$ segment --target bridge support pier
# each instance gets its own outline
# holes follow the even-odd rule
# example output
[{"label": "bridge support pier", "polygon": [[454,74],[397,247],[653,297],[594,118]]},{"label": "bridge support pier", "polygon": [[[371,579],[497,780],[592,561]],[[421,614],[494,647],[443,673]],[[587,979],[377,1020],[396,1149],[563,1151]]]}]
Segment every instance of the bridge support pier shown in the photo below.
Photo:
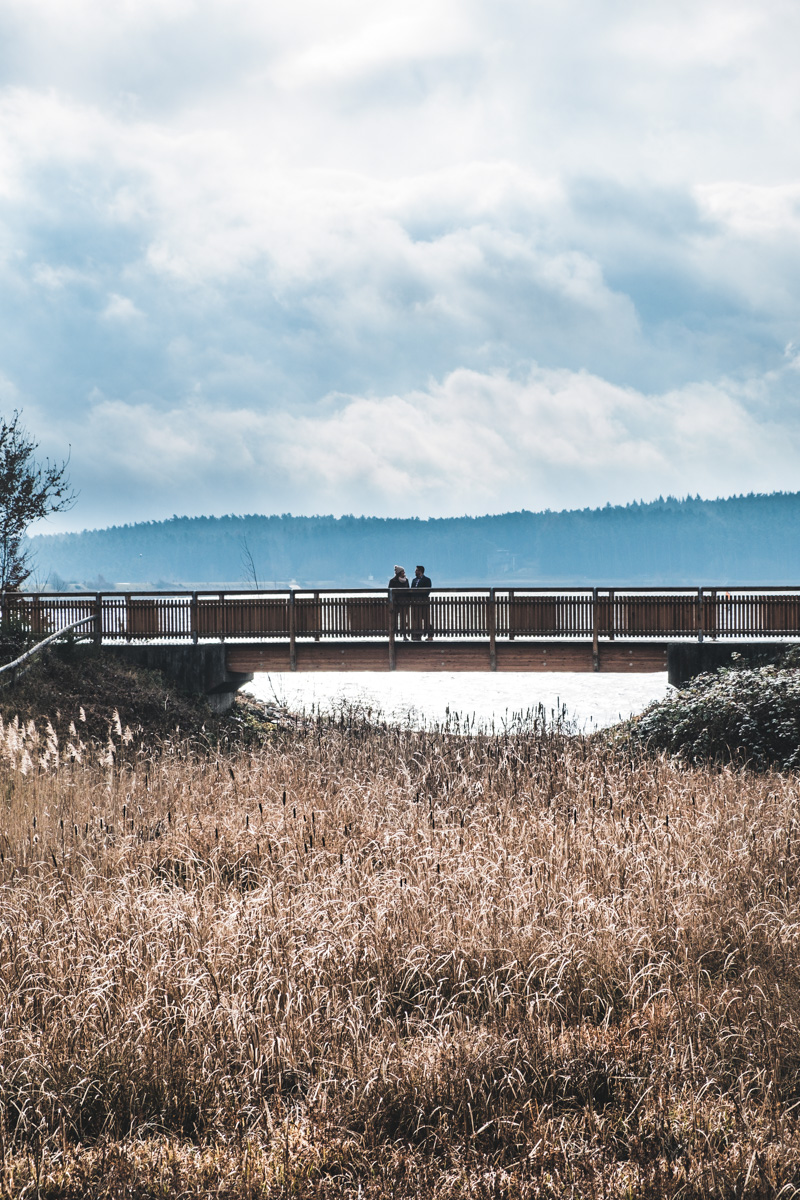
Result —
[{"label": "bridge support pier", "polygon": [[213,711],[220,715],[229,710],[240,687],[253,679],[253,672],[229,670],[227,664],[228,648],[221,643],[191,645],[105,645],[103,652],[140,667],[159,671],[175,682],[179,689],[190,694],[206,696]]},{"label": "bridge support pier", "polygon": [[668,680],[671,685],[680,687],[688,683],[697,675],[737,664],[744,666],[761,666],[777,662],[789,647],[789,643],[726,643],[704,641],[692,643],[673,643],[668,646],[667,655]]}]

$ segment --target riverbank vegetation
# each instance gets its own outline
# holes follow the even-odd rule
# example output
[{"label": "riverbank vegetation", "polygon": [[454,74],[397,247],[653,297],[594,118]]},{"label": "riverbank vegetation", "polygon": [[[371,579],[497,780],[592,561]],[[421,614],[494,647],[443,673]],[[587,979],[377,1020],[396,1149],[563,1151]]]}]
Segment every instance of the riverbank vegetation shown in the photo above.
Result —
[{"label": "riverbank vegetation", "polygon": [[54,729],[5,721],[0,738],[3,819],[0,846],[0,1141],[2,1194],[56,1197],[548,1197],[788,1197],[800,1191],[800,1016],[797,776],[723,766],[681,765],[545,727],[541,715],[500,735],[397,729],[346,712],[239,748],[198,747],[177,737],[124,755],[125,725],[110,722],[103,743],[76,755]]},{"label": "riverbank vegetation", "polygon": [[[125,662],[102,648],[66,645],[51,647],[29,661],[29,668],[12,687],[8,675],[0,676],[0,719],[6,729],[15,721],[22,729],[32,723],[43,739],[60,747],[59,762],[65,754],[79,756],[113,753],[117,762],[157,753],[160,746],[179,743],[202,752],[204,747],[223,747],[249,741],[259,742],[277,725],[288,721],[277,702],[268,709],[240,695],[230,713],[215,715],[204,696],[184,693],[164,674]],[[25,645],[6,652],[5,659],[15,658]]]},{"label": "riverbank vegetation", "polygon": [[665,751],[689,762],[732,762],[759,770],[773,768],[790,771],[800,768],[800,647],[791,647],[779,663],[754,666],[740,664],[699,676],[612,734],[629,738],[632,745],[653,752]]}]

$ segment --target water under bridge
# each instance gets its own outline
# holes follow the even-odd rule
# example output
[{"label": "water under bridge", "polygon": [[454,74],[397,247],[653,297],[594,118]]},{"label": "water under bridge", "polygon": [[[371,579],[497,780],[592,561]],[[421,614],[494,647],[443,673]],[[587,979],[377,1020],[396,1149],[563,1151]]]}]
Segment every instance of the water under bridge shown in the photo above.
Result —
[{"label": "water under bridge", "polygon": [[[679,683],[697,672],[727,662],[735,651],[748,658],[800,636],[800,587],[495,587],[438,588],[429,593],[412,590],[310,589],[169,592],[25,593],[7,599],[5,617],[34,636],[46,636],[79,622],[80,633],[103,645],[127,647],[126,657],[159,665],[189,682],[193,663],[216,663],[212,673],[226,677],[217,690],[227,695],[253,672],[310,671],[542,671],[669,672],[670,681]],[[214,692],[205,666],[202,690]]]}]

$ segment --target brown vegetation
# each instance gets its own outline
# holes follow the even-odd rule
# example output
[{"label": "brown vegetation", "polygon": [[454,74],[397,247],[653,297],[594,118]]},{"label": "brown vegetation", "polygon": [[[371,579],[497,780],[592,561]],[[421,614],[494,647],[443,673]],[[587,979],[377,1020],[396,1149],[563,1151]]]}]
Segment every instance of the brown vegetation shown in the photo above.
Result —
[{"label": "brown vegetation", "polygon": [[[43,729],[49,720],[63,742],[74,740],[69,733],[71,724],[83,738],[105,741],[116,711],[123,726],[129,728],[137,745],[146,742],[150,748],[164,739],[208,735],[216,738],[224,728],[224,723],[214,717],[204,697],[180,694],[172,683],[159,673],[126,664],[111,654],[82,645],[74,648],[66,645],[51,648],[32,660],[28,671],[12,686],[7,675],[0,677],[0,716],[7,723],[17,715],[24,722],[32,720]],[[17,657],[18,648],[5,656]]]},{"label": "brown vegetation", "polygon": [[126,663],[104,649],[83,645],[75,648],[56,646],[31,661],[30,668],[12,685],[9,675],[0,676],[0,719],[6,728],[15,721],[26,728],[31,722],[38,731],[52,731],[63,755],[83,759],[85,749],[107,755],[109,749],[116,761],[133,761],[158,752],[161,746],[182,743],[184,753],[191,747],[200,752],[251,742],[258,744],[278,727],[295,729],[299,721],[277,703],[266,705],[244,694],[236,695],[232,709],[221,715],[214,713],[204,695],[184,693],[163,673]]},{"label": "brown vegetation", "polygon": [[800,908],[796,777],[675,766],[661,759],[628,760],[609,747],[535,726],[494,737],[383,728],[348,714],[246,750],[199,753],[178,742],[121,762],[122,723],[97,750],[76,755],[52,732],[6,724],[0,744],[3,817],[0,862],[0,1129],[3,1195],[165,1197],[169,1196],[710,1197],[789,1196],[800,1190]]}]

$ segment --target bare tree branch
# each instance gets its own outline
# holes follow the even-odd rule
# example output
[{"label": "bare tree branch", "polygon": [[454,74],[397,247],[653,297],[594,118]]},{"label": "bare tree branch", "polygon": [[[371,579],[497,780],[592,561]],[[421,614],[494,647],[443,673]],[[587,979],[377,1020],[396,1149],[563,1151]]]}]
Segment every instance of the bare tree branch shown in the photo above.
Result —
[{"label": "bare tree branch", "polygon": [[240,542],[242,548],[241,563],[247,581],[252,582],[256,590],[259,590],[259,585],[255,563],[253,556],[248,543],[246,535],[241,535]]}]

